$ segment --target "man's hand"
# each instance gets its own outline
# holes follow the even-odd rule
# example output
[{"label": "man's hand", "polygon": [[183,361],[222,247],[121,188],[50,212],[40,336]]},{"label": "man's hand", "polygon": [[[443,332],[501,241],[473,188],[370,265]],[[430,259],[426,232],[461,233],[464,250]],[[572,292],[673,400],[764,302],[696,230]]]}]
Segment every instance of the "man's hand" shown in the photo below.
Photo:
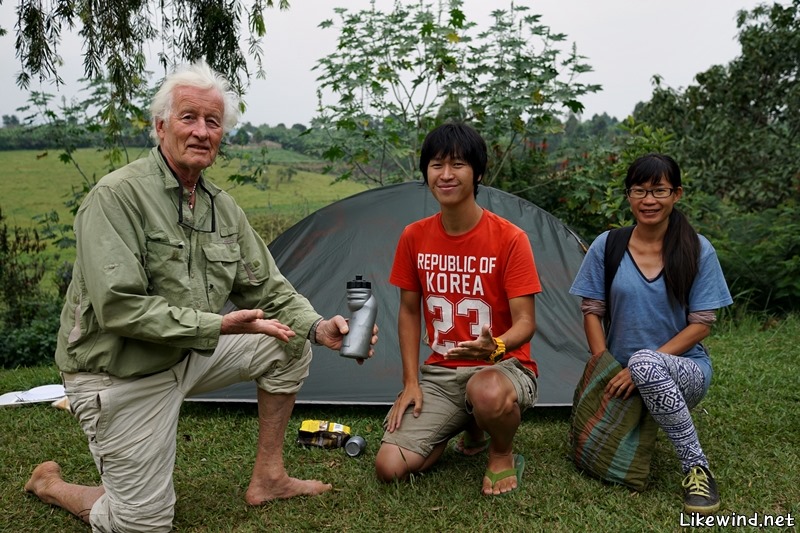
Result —
[{"label": "man's hand", "polygon": [[421,413],[423,402],[422,392],[418,383],[412,386],[405,386],[403,390],[393,404],[387,417],[387,431],[393,432],[400,427],[402,418],[409,405],[414,404],[413,416],[418,417]]},{"label": "man's hand", "polygon": [[631,378],[629,368],[625,368],[610,380],[605,389],[606,396],[617,398],[627,399],[636,391],[636,387]]},{"label": "man's hand", "polygon": [[444,356],[445,359],[457,359],[478,360],[487,361],[497,346],[493,338],[489,325],[484,325],[480,335],[477,339],[470,341],[465,341],[458,343],[457,347],[450,349]]},{"label": "man's hand", "polygon": [[[341,349],[343,336],[349,332],[349,327],[346,319],[339,314],[329,319],[320,321],[316,330],[316,342],[333,350],[337,351]],[[368,356],[371,357],[375,354],[372,348],[378,341],[378,327],[376,323],[373,328],[373,335],[370,341],[371,346]],[[358,364],[363,364],[364,359],[357,359]]]},{"label": "man's hand", "polygon": [[296,335],[289,327],[273,319],[264,319],[264,312],[260,310],[240,310],[234,311],[223,316],[220,332],[222,335],[239,334],[265,334],[286,342],[292,337]]}]

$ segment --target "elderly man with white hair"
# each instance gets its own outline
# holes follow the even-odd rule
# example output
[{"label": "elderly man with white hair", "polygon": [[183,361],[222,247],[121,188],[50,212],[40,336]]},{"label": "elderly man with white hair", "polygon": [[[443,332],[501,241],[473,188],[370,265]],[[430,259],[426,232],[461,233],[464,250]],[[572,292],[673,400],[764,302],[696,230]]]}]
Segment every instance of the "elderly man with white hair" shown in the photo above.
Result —
[{"label": "elderly man with white hair", "polygon": [[238,100],[226,80],[199,61],[167,77],[152,102],[153,136],[158,145],[146,156],[102,178],[84,200],[75,218],[77,256],[62,315],[55,358],[75,415],[85,433],[103,484],[86,487],[64,482],[59,464],[51,460],[38,465],[24,488],[45,502],[64,508],[91,525],[94,531],[170,531],[174,515],[175,495],[172,480],[179,409],[186,396],[253,379],[258,385],[259,439],[252,476],[245,498],[253,506],[275,499],[325,493],[332,485],[315,480],[289,478],[282,460],[283,439],[297,393],[309,371],[312,342],[338,350],[348,325],[342,316],[323,319],[281,274],[262,239],[257,235],[232,197],[205,179],[202,172],[214,163],[223,137],[238,121]]}]

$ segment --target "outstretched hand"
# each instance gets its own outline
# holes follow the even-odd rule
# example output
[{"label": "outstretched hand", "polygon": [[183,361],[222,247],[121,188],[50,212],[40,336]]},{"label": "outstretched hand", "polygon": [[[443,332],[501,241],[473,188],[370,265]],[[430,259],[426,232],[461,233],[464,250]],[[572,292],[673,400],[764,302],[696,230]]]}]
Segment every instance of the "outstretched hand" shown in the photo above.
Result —
[{"label": "outstretched hand", "polygon": [[220,331],[221,335],[240,334],[265,334],[286,342],[292,337],[296,335],[289,327],[274,319],[264,319],[264,315],[263,310],[258,309],[256,310],[237,310],[227,314],[222,317],[222,323]]},{"label": "outstretched hand", "polygon": [[490,325],[486,324],[482,326],[481,334],[474,340],[461,342],[455,347],[450,349],[443,357],[446,359],[488,360],[497,347],[493,337]]},{"label": "outstretched hand", "polygon": [[[316,331],[316,342],[329,348],[332,350],[337,351],[341,349],[343,336],[349,332],[349,327],[346,319],[340,315],[336,315],[329,319],[323,319],[318,325]],[[376,323],[373,328],[373,335],[369,342],[371,346],[369,352],[368,357],[372,357],[374,354],[373,346],[378,342],[378,327]],[[355,359],[359,364],[363,364],[365,359]]]}]

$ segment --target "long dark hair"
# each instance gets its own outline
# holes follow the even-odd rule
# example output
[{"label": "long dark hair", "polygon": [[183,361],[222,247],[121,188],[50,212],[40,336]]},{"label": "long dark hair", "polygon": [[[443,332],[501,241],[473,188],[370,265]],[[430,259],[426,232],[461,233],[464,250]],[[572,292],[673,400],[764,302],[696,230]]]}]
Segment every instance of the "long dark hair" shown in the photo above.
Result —
[{"label": "long dark hair", "polygon": [[[688,306],[689,293],[699,268],[700,242],[696,231],[682,212],[674,208],[669,217],[668,226],[663,240],[662,253],[665,282],[670,299],[677,302],[684,307]],[[640,157],[629,166],[624,187],[628,189],[635,185],[649,184],[654,185],[664,178],[676,189],[681,186],[681,171],[676,161],[668,155],[651,153]]]}]

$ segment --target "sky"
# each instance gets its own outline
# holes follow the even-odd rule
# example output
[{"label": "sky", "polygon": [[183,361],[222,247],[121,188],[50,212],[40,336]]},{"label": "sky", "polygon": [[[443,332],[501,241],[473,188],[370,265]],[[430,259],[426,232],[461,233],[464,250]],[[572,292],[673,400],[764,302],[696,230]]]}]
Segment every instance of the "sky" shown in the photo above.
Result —
[{"label": "sky", "polygon": [[[579,78],[582,83],[603,85],[601,92],[583,97],[584,119],[604,112],[621,120],[631,113],[638,102],[648,100],[652,92],[653,75],[661,75],[662,83],[674,88],[683,88],[693,83],[694,76],[714,65],[727,63],[738,55],[740,50],[736,37],[736,12],[750,9],[763,2],[756,0],[517,0],[516,4],[529,6],[552,31],[567,34],[564,47],[574,45],[594,71]],[[324,19],[337,19],[333,8],[346,7],[351,11],[369,7],[369,0],[290,0],[291,9],[284,11],[266,10],[267,34],[263,41],[266,80],[253,79],[245,97],[247,110],[241,119],[256,125],[309,124],[317,106],[317,73],[311,70],[318,60],[335,50],[337,30],[317,28]],[[20,90],[14,83],[20,62],[15,58],[13,25],[16,1],[6,0],[0,6],[0,25],[9,32],[0,39],[0,59],[6,73],[0,80],[0,115],[18,114],[17,108],[27,103],[29,92]],[[74,35],[65,35],[60,51],[64,63],[59,71],[66,84],[59,89],[49,82],[33,81],[29,90],[43,91],[71,99],[81,86],[76,81],[83,75],[80,39]],[[508,7],[509,3],[498,0],[464,0],[463,11],[482,28],[488,28],[491,10]],[[378,9],[390,10],[394,0],[374,0]]]}]

